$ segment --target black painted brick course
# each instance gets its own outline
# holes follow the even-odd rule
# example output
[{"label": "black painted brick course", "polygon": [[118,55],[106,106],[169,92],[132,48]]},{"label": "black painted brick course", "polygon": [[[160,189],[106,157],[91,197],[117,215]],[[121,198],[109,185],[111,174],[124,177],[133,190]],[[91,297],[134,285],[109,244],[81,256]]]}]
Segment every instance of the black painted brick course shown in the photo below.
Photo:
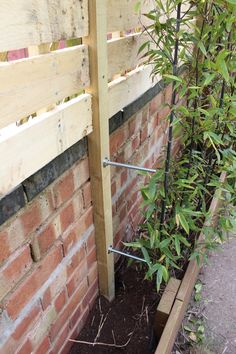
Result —
[{"label": "black painted brick course", "polygon": [[19,185],[12,191],[11,192],[0,199],[0,225],[2,224],[12,216],[23,207],[25,206],[26,202],[24,192],[22,185]]},{"label": "black painted brick course", "polygon": [[87,140],[88,139],[84,138],[75,144],[53,160],[48,164],[27,179],[22,183],[28,201],[30,201],[37,195],[41,192],[50,184],[54,181],[64,172],[68,169],[77,161],[83,157],[87,152]]}]

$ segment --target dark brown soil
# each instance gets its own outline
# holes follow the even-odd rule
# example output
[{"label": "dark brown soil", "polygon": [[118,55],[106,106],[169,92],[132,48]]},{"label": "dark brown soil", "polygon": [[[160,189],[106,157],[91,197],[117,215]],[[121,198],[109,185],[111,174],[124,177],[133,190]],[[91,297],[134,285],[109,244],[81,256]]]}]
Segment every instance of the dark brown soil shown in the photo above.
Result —
[{"label": "dark brown soil", "polygon": [[[97,300],[84,328],[79,336],[78,340],[94,343],[96,337],[96,341],[99,342],[119,345],[123,345],[122,349],[115,346],[111,347],[104,345],[74,344],[71,350],[70,354],[90,354],[94,353],[98,354],[115,353],[138,354],[152,353],[150,346],[152,339],[152,327],[155,311],[161,295],[157,294],[154,283],[144,279],[145,270],[141,270],[137,264],[134,264],[129,267],[125,266],[117,273],[116,282],[116,298],[111,304],[105,299],[101,297]],[[100,337],[98,334],[100,328]]]}]

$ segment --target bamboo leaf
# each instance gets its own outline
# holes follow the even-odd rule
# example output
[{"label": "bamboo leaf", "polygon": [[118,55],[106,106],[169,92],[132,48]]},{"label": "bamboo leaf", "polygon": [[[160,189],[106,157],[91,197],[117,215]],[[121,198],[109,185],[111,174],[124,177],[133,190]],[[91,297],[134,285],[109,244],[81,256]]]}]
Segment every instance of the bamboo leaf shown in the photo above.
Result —
[{"label": "bamboo leaf", "polygon": [[175,239],[175,249],[177,253],[177,254],[179,257],[181,253],[180,244],[179,240],[177,235],[176,234],[174,241]]},{"label": "bamboo leaf", "polygon": [[179,220],[181,225],[188,235],[189,233],[189,225],[185,217],[182,213],[177,214],[179,215]]},{"label": "bamboo leaf", "polygon": [[172,81],[177,81],[182,83],[182,79],[174,75],[166,74],[164,74],[163,77],[165,77],[171,80]]}]

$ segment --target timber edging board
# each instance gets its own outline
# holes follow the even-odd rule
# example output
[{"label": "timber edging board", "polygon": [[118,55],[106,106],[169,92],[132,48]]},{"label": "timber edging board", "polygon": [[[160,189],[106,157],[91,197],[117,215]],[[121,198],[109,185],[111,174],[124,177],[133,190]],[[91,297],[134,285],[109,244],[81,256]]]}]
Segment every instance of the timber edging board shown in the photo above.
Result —
[{"label": "timber edging board", "polygon": [[[196,260],[189,261],[189,263],[183,279],[181,283],[175,299],[174,303],[162,334],[156,350],[154,354],[171,354],[178,332],[182,322],[190,300],[192,292],[202,265],[202,261],[200,265],[197,264]],[[217,213],[219,209],[222,199],[221,198],[221,194],[217,189],[212,201],[209,209],[210,213],[209,217],[206,221],[206,223],[217,223]],[[220,181],[223,183],[226,179],[226,174],[227,173],[223,172],[220,177]],[[204,235],[202,232],[199,237],[199,240],[204,240]]]}]

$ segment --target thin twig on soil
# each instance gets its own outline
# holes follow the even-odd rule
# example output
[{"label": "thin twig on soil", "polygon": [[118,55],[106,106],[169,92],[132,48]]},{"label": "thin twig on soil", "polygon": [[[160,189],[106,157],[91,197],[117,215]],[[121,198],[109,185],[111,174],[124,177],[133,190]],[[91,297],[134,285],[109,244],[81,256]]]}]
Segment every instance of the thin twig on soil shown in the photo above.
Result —
[{"label": "thin twig on soil", "polygon": [[101,335],[101,331],[107,319],[109,312],[110,314],[111,309],[109,309],[109,310],[105,316],[105,318],[103,314],[102,313],[101,319],[99,325],[97,334],[94,340],[94,342],[96,342],[100,336]]},{"label": "thin twig on soil", "polygon": [[112,329],[112,333],[114,344],[116,344],[116,339],[115,338],[114,331]]},{"label": "thin twig on soil", "polygon": [[130,337],[126,343],[122,345],[109,343],[97,342],[90,342],[77,340],[69,339],[69,341],[80,344],[92,345],[93,346],[97,345],[104,346],[120,348],[123,348],[127,346],[131,340],[132,336],[130,336]]}]

